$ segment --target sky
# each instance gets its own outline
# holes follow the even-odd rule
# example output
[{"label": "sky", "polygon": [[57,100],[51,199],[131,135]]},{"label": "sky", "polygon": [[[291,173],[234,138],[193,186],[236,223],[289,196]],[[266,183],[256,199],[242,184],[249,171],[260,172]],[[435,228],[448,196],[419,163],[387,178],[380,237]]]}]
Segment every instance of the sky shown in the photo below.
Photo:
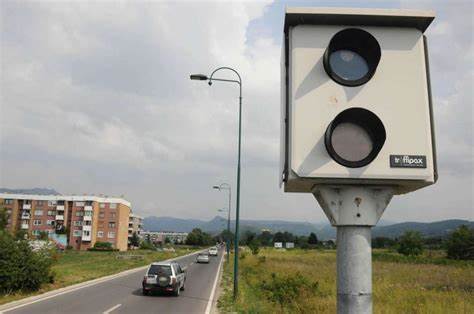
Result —
[{"label": "sky", "polygon": [[[212,189],[213,185],[226,182],[232,185],[232,196],[235,200],[237,148],[238,87],[232,84],[214,83],[211,88],[203,82],[189,80],[189,73],[209,73],[220,65],[237,68],[243,78],[243,103],[241,217],[247,219],[272,219],[315,222],[328,221],[312,194],[284,193],[279,186],[280,59],[285,6],[324,6],[427,9],[436,10],[436,18],[427,31],[432,84],[439,169],[439,179],[437,184],[410,194],[394,197],[382,218],[391,221],[432,221],[455,218],[474,219],[473,181],[474,157],[473,126],[473,6],[471,1],[260,1],[256,2],[138,1],[5,1],[0,1],[0,187],[11,188],[48,187],[65,194],[100,194],[123,197],[132,202],[133,211],[144,216],[171,216],[184,218],[211,219],[227,204],[227,192]],[[220,77],[233,78],[230,74],[222,72]]]}]

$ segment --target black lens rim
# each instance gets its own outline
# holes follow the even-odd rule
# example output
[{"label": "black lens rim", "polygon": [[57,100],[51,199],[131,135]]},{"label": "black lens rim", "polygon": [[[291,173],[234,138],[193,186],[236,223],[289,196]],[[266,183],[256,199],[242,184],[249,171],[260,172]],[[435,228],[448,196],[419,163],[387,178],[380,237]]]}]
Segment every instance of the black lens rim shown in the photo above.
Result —
[{"label": "black lens rim", "polygon": [[[371,79],[375,73],[381,57],[381,49],[379,44],[373,35],[364,30],[355,28],[349,28],[340,31],[332,37],[328,46],[325,51],[323,58],[323,64],[326,72],[334,81],[342,85],[353,87],[363,85]],[[354,80],[347,80],[338,75],[331,67],[329,60],[332,53],[339,50],[350,50],[360,55],[367,63],[369,70],[362,78]]]},{"label": "black lens rim", "polygon": [[[333,160],[343,166],[353,168],[358,168],[363,167],[371,163],[377,156],[385,143],[386,137],[386,133],[384,125],[377,115],[367,109],[355,107],[347,109],[338,114],[328,126],[326,130],[324,140],[327,152]],[[337,153],[332,145],[332,136],[335,129],[340,123],[350,123],[355,124],[364,129],[371,139],[373,145],[372,150],[366,158],[356,161],[350,161],[345,159],[339,155]]]}]

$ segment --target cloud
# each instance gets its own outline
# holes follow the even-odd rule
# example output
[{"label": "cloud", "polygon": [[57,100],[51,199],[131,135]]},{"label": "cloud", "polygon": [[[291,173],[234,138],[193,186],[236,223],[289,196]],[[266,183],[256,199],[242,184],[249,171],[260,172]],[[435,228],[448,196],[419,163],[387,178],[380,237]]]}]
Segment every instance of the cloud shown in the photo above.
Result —
[{"label": "cloud", "polygon": [[[311,220],[326,220],[311,195],[285,194],[278,188],[280,77],[280,64],[282,17],[281,4],[268,1],[248,2],[58,2],[1,1],[0,151],[0,185],[11,187],[45,186],[55,188],[64,193],[101,193],[111,195],[125,194],[137,211],[149,214],[209,218],[226,202],[225,197],[209,187],[224,180],[235,185],[237,143],[238,85],[216,82],[211,88],[203,82],[189,81],[189,73],[206,73],[219,66],[232,66],[242,74],[243,84],[242,216],[250,218],[277,218]],[[441,176],[436,195],[442,202],[434,201],[430,188],[394,202],[395,216],[428,219],[425,212],[436,203],[441,204],[435,217],[468,216],[473,204],[468,185],[472,186],[472,90],[472,23],[468,4],[461,10],[447,4],[435,2],[441,13],[428,32],[429,40]],[[462,178],[463,201],[455,202],[450,187],[457,175]],[[235,78],[232,73],[221,71],[218,77]],[[449,202],[458,204],[454,212],[448,212]],[[411,208],[420,208],[424,216],[412,213]],[[266,31],[256,32],[254,26]],[[274,38],[275,28],[280,36]]]}]

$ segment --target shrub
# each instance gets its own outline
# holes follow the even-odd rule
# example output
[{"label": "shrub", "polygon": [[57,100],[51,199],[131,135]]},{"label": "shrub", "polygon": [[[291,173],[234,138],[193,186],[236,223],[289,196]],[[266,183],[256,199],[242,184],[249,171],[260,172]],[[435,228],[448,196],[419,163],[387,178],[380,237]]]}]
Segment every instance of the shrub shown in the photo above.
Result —
[{"label": "shrub", "polygon": [[462,225],[452,233],[450,235],[446,243],[447,255],[448,258],[453,259],[474,260],[474,228],[470,228],[466,225]]},{"label": "shrub", "polygon": [[298,272],[296,274],[286,275],[281,275],[274,273],[271,274],[270,280],[262,280],[260,287],[267,299],[280,304],[281,306],[294,303],[301,295],[314,294],[318,290],[319,286],[318,282],[313,282]]},{"label": "shrub", "polygon": [[406,255],[415,255],[413,256],[420,255],[423,251],[423,241],[420,233],[415,231],[406,231],[400,238],[398,247],[397,251],[401,254]]},{"label": "shrub", "polygon": [[46,250],[41,250],[37,252],[33,252],[27,241],[23,240],[16,240],[6,232],[0,232],[0,293],[6,294],[21,290],[26,291],[32,291],[37,290],[45,283],[50,283],[54,281],[54,275],[51,270],[53,262],[50,251]]},{"label": "shrub", "polygon": [[88,248],[88,251],[118,251],[118,249],[115,249],[113,248],[111,243],[107,242],[96,242],[93,248]]},{"label": "shrub", "polygon": [[258,240],[254,239],[248,244],[250,245],[248,245],[253,255],[258,255],[259,251],[259,244]]},{"label": "shrub", "polygon": [[147,241],[142,241],[140,244],[140,249],[149,250],[155,250],[156,248],[151,242]]}]

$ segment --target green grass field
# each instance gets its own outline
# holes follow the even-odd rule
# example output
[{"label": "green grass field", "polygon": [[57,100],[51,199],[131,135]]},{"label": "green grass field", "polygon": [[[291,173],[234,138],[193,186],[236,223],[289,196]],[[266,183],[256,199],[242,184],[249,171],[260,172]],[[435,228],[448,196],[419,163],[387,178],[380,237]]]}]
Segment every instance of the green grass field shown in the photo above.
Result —
[{"label": "green grass field", "polygon": [[[336,313],[336,251],[298,250],[279,251],[272,249],[263,249],[256,257],[248,252],[244,253],[245,258],[239,260],[240,275],[239,280],[240,295],[235,305],[232,301],[232,272],[233,264],[225,265],[223,279],[221,285],[223,292],[218,302],[219,309],[224,313],[230,312],[249,313]],[[384,250],[375,250],[373,260],[373,300],[375,313],[474,313],[474,262],[446,260],[440,252],[428,252],[418,258],[407,258],[398,254]]]},{"label": "green grass field", "polygon": [[[0,304],[2,304],[55,289],[116,273],[129,269],[145,265],[155,261],[165,260],[176,256],[191,253],[192,249],[176,249],[176,252],[159,252],[143,250],[138,250],[126,252],[100,252],[78,251],[67,251],[62,253],[58,253],[56,262],[52,268],[55,274],[55,282],[52,284],[45,285],[38,291],[31,293],[19,293],[8,295],[0,295]],[[132,259],[120,258],[127,255],[142,255],[143,259]]]}]

